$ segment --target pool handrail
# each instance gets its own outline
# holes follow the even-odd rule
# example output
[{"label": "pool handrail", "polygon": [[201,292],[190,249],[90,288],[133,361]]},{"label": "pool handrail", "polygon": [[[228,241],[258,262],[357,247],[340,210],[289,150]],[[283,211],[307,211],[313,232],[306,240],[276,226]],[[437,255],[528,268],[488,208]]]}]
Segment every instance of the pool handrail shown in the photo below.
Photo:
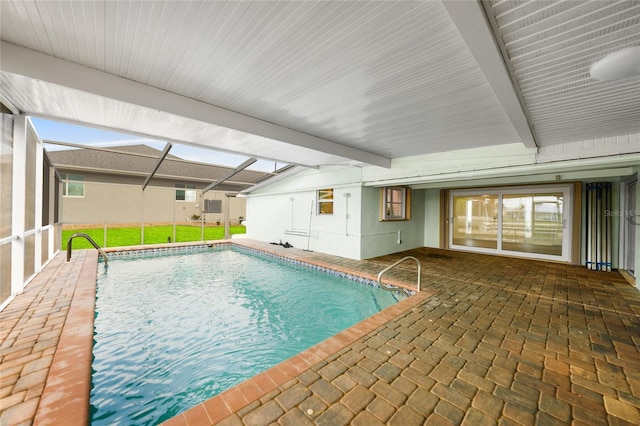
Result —
[{"label": "pool handrail", "polygon": [[417,267],[417,292],[421,292],[421,263],[416,257],[412,256],[406,256],[401,259],[395,262],[389,266],[383,269],[378,275],[378,283],[379,287],[387,291],[395,291],[402,292],[409,295],[408,290],[400,287],[388,287],[382,283],[382,278],[383,274],[403,262],[412,259],[416,261]]},{"label": "pool handrail", "polygon": [[97,249],[99,253],[103,258],[106,266],[108,266],[108,261],[107,256],[103,249],[88,235],[84,233],[75,233],[68,238],[67,243],[67,262],[69,262],[71,258],[72,244],[72,240],[77,237],[82,237],[86,239]]}]

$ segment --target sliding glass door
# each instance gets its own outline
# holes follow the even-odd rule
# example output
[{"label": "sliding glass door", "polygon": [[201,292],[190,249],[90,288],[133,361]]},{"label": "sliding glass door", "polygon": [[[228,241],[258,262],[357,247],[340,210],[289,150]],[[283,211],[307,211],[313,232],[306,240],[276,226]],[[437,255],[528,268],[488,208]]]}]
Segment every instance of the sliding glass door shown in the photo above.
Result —
[{"label": "sliding glass door", "polygon": [[475,247],[493,249],[497,249],[498,237],[498,229],[497,224],[499,204],[497,195],[470,195],[461,195],[453,197],[453,244],[468,247]]},{"label": "sliding glass door", "polygon": [[504,195],[502,207],[503,216],[502,235],[502,249],[509,251],[544,254],[562,256],[563,230],[563,208],[564,194],[560,193],[555,193]]},{"label": "sliding glass door", "polygon": [[450,221],[450,247],[460,249],[490,253],[501,253],[542,259],[570,261],[570,253],[570,207],[571,188],[564,186],[546,186],[482,190],[452,191],[450,198],[450,210],[452,214]]}]

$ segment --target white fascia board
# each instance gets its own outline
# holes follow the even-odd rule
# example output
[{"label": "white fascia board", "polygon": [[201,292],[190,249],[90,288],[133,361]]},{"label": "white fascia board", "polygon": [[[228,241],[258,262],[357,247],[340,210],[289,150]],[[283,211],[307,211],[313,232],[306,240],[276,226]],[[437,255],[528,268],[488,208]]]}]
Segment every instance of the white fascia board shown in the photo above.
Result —
[{"label": "white fascia board", "polygon": [[480,1],[442,1],[444,6],[492,89],[526,148],[536,148],[537,144],[526,114],[508,68],[498,46]]},{"label": "white fascia board", "polygon": [[246,197],[255,196],[254,191],[258,191],[263,188],[268,187],[282,180],[287,179],[302,172],[307,169],[300,166],[296,166],[289,169],[253,186],[253,187],[243,190],[239,195],[239,197]]},{"label": "white fascia board", "polygon": [[504,144],[477,148],[472,148],[393,159],[391,169],[384,169],[372,166],[363,169],[363,181],[368,182],[389,181],[407,179],[418,180],[423,177],[427,179],[431,176],[436,176],[444,174],[449,175],[473,170],[496,169],[513,166],[528,165],[536,162],[536,150],[524,147],[521,143]]},{"label": "white fascia board", "polygon": [[632,165],[640,164],[640,153],[622,156],[606,157],[545,163],[537,163],[526,165],[506,166],[438,174],[372,181],[368,181],[363,185],[376,187],[399,185],[408,185],[417,189],[443,187],[455,182],[466,181],[477,181],[481,179],[500,178],[509,178],[513,181],[529,176],[552,174],[559,175],[564,181],[570,177],[575,180],[579,176],[590,177],[596,176],[600,177],[601,173],[593,173],[598,170],[606,170],[604,176],[625,176],[632,173]]},{"label": "white fascia board", "polygon": [[112,99],[161,111],[183,117],[280,141],[294,145],[382,167],[389,168],[391,163],[390,159],[378,155],[304,133],[252,117],[143,84],[90,68],[3,41],[0,46],[0,66],[3,71]]},{"label": "white fascia board", "polygon": [[410,185],[414,189],[443,189],[466,188],[508,187],[515,185],[550,184],[550,183],[559,184],[575,181],[589,179],[601,179],[618,178],[630,175],[630,167],[624,168],[602,169],[583,171],[550,172],[550,173],[504,177],[493,177],[445,182],[416,185]]}]

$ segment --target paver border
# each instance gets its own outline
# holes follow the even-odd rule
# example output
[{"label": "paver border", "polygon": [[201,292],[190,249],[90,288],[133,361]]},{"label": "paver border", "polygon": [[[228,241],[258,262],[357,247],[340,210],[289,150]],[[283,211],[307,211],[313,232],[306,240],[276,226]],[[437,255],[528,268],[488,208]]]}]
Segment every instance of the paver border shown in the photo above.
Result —
[{"label": "paver border", "polygon": [[34,425],[40,426],[66,424],[89,424],[89,406],[91,383],[91,370],[95,307],[96,281],[96,270],[98,262],[98,252],[93,250],[86,253],[75,287],[67,317],[61,333],[37,411],[34,420]]}]

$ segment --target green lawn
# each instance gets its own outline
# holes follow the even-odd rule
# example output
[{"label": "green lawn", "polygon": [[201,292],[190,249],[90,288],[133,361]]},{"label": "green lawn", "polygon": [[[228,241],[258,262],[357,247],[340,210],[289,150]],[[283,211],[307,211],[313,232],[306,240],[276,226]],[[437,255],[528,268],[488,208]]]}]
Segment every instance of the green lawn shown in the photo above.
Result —
[{"label": "green lawn", "polygon": [[[113,247],[139,245],[141,241],[141,227],[130,227],[126,228],[108,228],[106,237],[107,241],[104,241],[104,228],[85,229],[63,230],[62,235],[62,249],[66,250],[68,237],[76,233],[83,233],[89,235],[100,247]],[[145,226],[144,231],[144,244],[154,244],[167,243],[170,237],[172,242],[181,242],[201,241],[201,228],[192,226],[176,225],[176,236],[175,241],[173,241],[173,225],[167,225],[165,226]],[[204,240],[218,240],[224,238],[224,226],[216,227],[204,227]],[[84,249],[93,247],[85,238],[75,238],[73,242],[73,249]],[[245,233],[245,226],[237,225],[239,226],[229,226],[230,234],[241,234]]]}]

